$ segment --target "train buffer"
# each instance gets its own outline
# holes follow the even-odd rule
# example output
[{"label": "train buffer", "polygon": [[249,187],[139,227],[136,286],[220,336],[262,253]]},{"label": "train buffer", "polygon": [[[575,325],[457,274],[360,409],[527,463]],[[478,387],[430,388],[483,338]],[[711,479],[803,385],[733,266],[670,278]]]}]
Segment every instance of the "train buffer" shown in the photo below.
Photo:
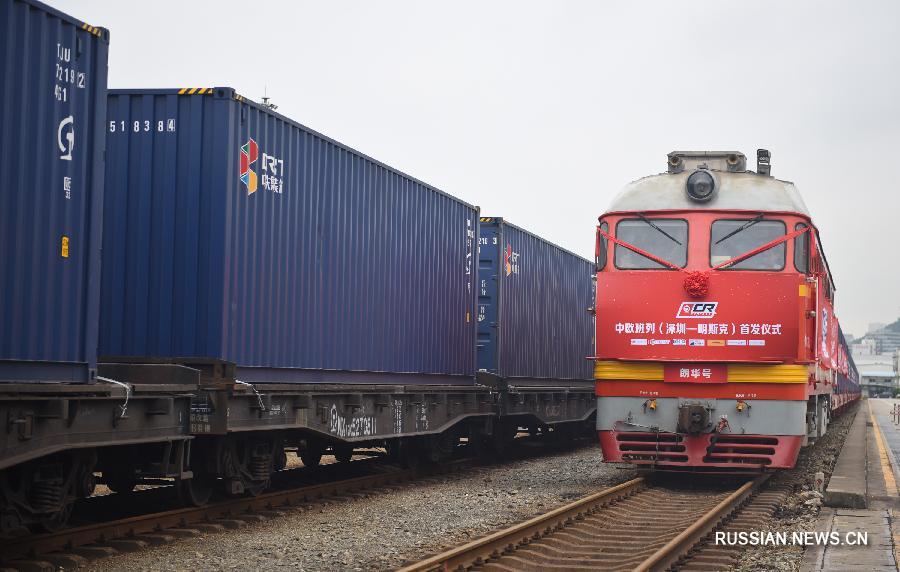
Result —
[{"label": "train buffer", "polygon": [[893,422],[892,415],[895,402],[891,400],[871,399],[861,404],[839,456],[825,494],[825,504],[813,531],[829,534],[829,540],[807,548],[801,568],[802,572],[816,572],[823,570],[899,570],[896,548],[900,543],[900,494],[898,490],[900,475],[897,458],[900,453],[900,430]]}]

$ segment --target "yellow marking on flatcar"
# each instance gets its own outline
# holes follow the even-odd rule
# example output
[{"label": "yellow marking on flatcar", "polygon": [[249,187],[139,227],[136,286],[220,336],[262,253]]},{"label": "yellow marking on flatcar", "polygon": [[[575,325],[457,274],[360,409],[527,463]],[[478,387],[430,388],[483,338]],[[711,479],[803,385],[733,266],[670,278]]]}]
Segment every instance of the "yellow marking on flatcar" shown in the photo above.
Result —
[{"label": "yellow marking on flatcar", "polygon": [[[782,364],[777,365],[727,364],[727,381],[733,383],[807,383],[809,374],[808,369],[805,365]],[[664,364],[660,362],[628,362],[605,360],[598,360],[595,364],[594,378],[598,380],[625,380],[662,381],[664,377]],[[692,367],[692,363],[685,363],[683,367]]]},{"label": "yellow marking on flatcar", "polygon": [[599,380],[635,380],[662,381],[664,377],[663,370],[663,364],[659,362],[626,362],[598,360],[595,364],[595,378]]},{"label": "yellow marking on flatcar", "polygon": [[188,92],[189,95],[194,95],[196,92],[198,88],[191,88]]},{"label": "yellow marking on flatcar", "polygon": [[809,375],[808,366],[791,364],[771,365],[729,364],[728,369],[728,382],[782,383],[808,383]]}]

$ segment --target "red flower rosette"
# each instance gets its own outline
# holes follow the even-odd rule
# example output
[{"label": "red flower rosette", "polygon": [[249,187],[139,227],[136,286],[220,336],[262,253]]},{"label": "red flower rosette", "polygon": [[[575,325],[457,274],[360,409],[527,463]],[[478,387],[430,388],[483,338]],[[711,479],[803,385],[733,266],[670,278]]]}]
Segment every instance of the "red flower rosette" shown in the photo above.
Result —
[{"label": "red flower rosette", "polygon": [[691,296],[697,298],[705,296],[709,290],[709,275],[707,272],[697,271],[689,271],[684,279],[683,286],[686,292]]}]

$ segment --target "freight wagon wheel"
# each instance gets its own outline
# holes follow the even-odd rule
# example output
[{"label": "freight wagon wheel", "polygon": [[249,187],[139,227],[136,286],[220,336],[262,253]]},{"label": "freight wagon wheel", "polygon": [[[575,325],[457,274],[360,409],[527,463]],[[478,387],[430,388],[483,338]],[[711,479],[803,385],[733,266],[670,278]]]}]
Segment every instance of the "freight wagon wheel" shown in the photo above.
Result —
[{"label": "freight wagon wheel", "polygon": [[264,492],[268,487],[271,481],[268,480],[264,481],[252,481],[245,484],[245,490],[248,495],[252,497],[258,496]]},{"label": "freight wagon wheel", "polygon": [[498,458],[503,458],[509,455],[512,446],[518,433],[518,422],[514,420],[495,424],[493,432],[488,438],[487,446],[488,450],[488,454],[494,455]]},{"label": "freight wagon wheel", "polygon": [[564,447],[567,446],[574,446],[574,442],[576,437],[576,432],[572,426],[567,424],[559,424],[554,426],[552,436],[555,442],[559,445]]},{"label": "freight wagon wheel", "polygon": [[354,449],[352,445],[337,445],[333,447],[334,455],[338,462],[345,463],[350,462],[352,458]]},{"label": "freight wagon wheel", "polygon": [[433,435],[424,439],[422,445],[426,446],[425,454],[426,460],[432,463],[439,463],[450,458],[453,454],[459,441],[458,434],[451,430],[439,435]]},{"label": "freight wagon wheel", "polygon": [[71,515],[74,506],[74,502],[66,502],[58,511],[41,519],[38,523],[36,528],[42,532],[55,532],[65,527]]},{"label": "freight wagon wheel", "polygon": [[197,475],[196,472],[194,477],[189,479],[179,479],[176,483],[176,487],[179,499],[182,504],[186,506],[201,506],[207,504],[212,496],[214,488],[215,479],[205,475]]},{"label": "freight wagon wheel", "polygon": [[4,509],[0,509],[0,540],[3,540],[28,535],[28,528],[23,524],[21,515],[11,507]]},{"label": "freight wagon wheel", "polygon": [[305,467],[314,467],[319,465],[324,452],[320,449],[316,450],[306,450],[298,454]]},{"label": "freight wagon wheel", "polygon": [[105,484],[113,491],[117,493],[125,493],[132,492],[137,484],[137,480],[134,476],[121,474],[113,474],[108,476],[104,477]]},{"label": "freight wagon wheel", "polygon": [[395,461],[400,463],[404,467],[410,469],[415,469],[419,467],[422,461],[421,448],[415,438],[407,437],[388,440],[387,445],[388,455]]}]

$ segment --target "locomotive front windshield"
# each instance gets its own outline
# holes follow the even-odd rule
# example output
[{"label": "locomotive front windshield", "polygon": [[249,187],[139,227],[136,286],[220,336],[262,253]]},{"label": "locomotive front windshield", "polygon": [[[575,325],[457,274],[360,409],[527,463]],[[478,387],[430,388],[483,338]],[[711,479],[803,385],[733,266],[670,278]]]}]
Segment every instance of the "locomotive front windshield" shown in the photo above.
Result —
[{"label": "locomotive front windshield", "polygon": [[[710,252],[710,265],[714,266],[750,251],[784,235],[786,231],[785,225],[782,221],[753,219],[749,220],[717,220],[713,222],[711,229]],[[778,271],[784,269],[786,248],[784,243],[778,245],[726,268],[728,270],[765,270]]]},{"label": "locomotive front windshield", "polygon": [[[638,218],[621,220],[616,227],[616,237],[677,266],[684,267],[687,261],[687,248],[688,226],[687,221],[679,219]],[[667,269],[663,265],[620,245],[615,246],[615,266],[620,269]]]}]

